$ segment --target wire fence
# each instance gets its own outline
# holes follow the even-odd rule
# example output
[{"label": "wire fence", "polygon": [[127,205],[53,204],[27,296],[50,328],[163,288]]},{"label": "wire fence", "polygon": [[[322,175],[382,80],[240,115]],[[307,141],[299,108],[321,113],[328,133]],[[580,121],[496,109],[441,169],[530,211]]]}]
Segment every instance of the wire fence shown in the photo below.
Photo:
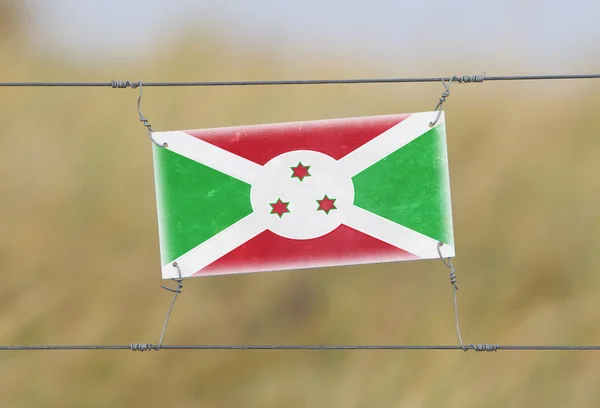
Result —
[{"label": "wire fence", "polygon": [[[488,352],[503,351],[600,351],[600,345],[518,345],[476,344],[464,345],[460,333],[456,295],[456,276],[451,261],[445,262],[440,253],[440,258],[450,270],[450,281],[453,286],[456,323],[459,345],[199,345],[163,345],[162,341],[176,299],[181,292],[181,279],[174,279],[178,284],[177,289],[163,288],[175,293],[170,305],[158,344],[134,343],[125,345],[0,345],[0,351],[54,351],[111,350],[151,351],[168,350],[413,350],[442,350]],[[0,87],[109,87],[115,89],[140,88],[140,95],[138,99],[138,109],[141,120],[151,136],[152,130],[140,111],[141,87],[194,87],[239,86],[302,85],[345,84],[373,84],[442,82],[446,88],[435,110],[440,109],[449,94],[450,83],[481,83],[485,81],[509,81],[587,79],[600,79],[600,74],[566,74],[544,75],[487,76],[484,74],[467,76],[386,78],[350,79],[235,81],[175,81],[159,82],[127,81],[113,80],[109,82],[0,82]]]}]

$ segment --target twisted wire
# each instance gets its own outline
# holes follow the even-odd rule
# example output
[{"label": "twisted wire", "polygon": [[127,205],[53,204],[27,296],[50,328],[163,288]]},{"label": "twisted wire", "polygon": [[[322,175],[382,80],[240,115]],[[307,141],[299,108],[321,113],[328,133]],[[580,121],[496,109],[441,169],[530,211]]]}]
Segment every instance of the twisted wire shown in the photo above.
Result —
[{"label": "twisted wire", "polygon": [[178,274],[178,278],[172,280],[177,281],[177,288],[173,289],[163,285],[162,288],[166,290],[174,293],[174,295],[171,303],[163,326],[158,344],[156,348],[156,351],[160,350],[162,343],[170,318],[173,309],[176,301],[183,288],[183,280],[180,267],[177,262],[173,262],[172,266],[177,269]]}]

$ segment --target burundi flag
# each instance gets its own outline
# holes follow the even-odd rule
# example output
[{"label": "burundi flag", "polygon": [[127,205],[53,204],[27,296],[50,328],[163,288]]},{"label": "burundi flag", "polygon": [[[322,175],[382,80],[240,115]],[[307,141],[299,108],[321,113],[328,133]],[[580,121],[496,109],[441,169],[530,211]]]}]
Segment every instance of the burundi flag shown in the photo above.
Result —
[{"label": "burundi flag", "polygon": [[180,131],[153,132],[153,137],[159,143],[167,143],[166,147],[153,146],[158,222],[163,279],[177,278],[177,270],[173,265],[176,261],[184,277],[281,270],[437,258],[439,241],[443,257],[454,257],[453,231],[444,115],[430,128],[438,112],[419,113]]}]

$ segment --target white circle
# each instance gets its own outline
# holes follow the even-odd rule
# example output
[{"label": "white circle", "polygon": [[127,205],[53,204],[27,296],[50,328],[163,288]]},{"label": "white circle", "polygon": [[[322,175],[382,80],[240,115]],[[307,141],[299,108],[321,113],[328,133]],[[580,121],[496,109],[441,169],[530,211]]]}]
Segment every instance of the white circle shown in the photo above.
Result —
[{"label": "white circle", "polygon": [[[319,152],[308,150],[298,150],[282,154],[272,159],[263,166],[261,174],[257,177],[252,186],[250,194],[251,204],[255,213],[265,217],[267,228],[276,234],[287,238],[298,239],[310,239],[322,236],[332,231],[340,225],[343,221],[344,210],[353,205],[354,193],[354,187],[351,178],[346,176],[340,171],[337,161],[328,155]],[[271,213],[273,209],[271,204],[277,202],[279,198],[284,202],[289,203],[287,207],[289,211],[281,216]],[[292,177],[292,167],[296,167],[300,163],[309,168],[309,176],[304,177],[302,181],[296,177]],[[331,209],[328,213],[322,210],[318,210],[319,206],[318,200],[324,199],[325,195],[334,202],[335,209]]]}]

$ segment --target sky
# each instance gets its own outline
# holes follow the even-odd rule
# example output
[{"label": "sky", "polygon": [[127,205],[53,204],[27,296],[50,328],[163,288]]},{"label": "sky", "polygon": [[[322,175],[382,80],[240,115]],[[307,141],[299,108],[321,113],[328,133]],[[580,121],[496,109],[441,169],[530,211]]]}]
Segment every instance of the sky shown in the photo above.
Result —
[{"label": "sky", "polygon": [[25,0],[32,18],[31,32],[38,45],[61,53],[70,58],[92,60],[118,54],[134,57],[155,47],[158,42],[174,38],[189,29],[217,26],[239,45],[249,50],[260,44],[270,44],[287,57],[291,58],[300,51],[318,49],[333,55],[364,53],[377,63],[397,65],[414,64],[424,57],[435,60],[470,58],[479,62],[477,69],[505,65],[506,55],[515,55],[525,66],[546,72],[568,72],[576,68],[587,67],[589,71],[600,71],[600,22],[600,0],[507,0],[495,2],[458,0],[447,1],[357,0],[311,0],[291,1],[243,0],[215,1],[195,0]]}]

